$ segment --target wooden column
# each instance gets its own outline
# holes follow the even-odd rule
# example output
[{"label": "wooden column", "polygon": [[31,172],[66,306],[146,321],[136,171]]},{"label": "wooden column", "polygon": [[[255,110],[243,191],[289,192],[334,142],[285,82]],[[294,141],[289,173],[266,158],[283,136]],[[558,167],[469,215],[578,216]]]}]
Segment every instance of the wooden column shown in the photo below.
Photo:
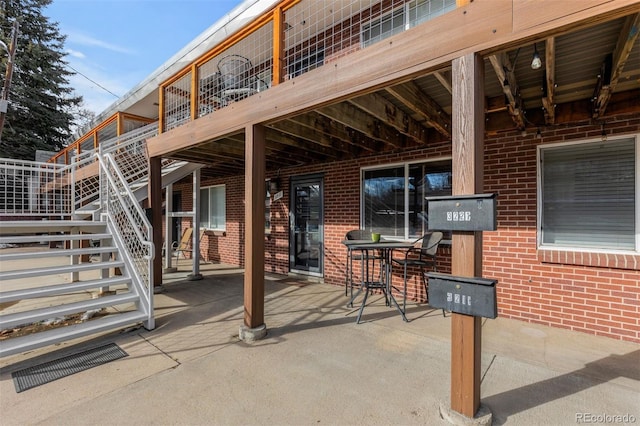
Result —
[{"label": "wooden column", "polygon": [[245,130],[245,263],[244,286],[244,325],[250,329],[254,329],[264,324],[264,224],[265,202],[265,128],[260,125],[248,125]]},{"label": "wooden column", "polygon": [[162,180],[161,157],[151,157],[149,160],[149,184],[148,191],[149,195],[148,200],[152,210],[152,218],[151,222],[153,229],[152,239],[155,249],[155,257],[153,261],[153,286],[159,288],[162,284],[162,257],[161,253],[163,241],[162,234]]},{"label": "wooden column", "polygon": [[272,85],[275,86],[279,84],[284,80],[283,75],[284,51],[284,14],[281,6],[277,6],[273,12],[273,54]]},{"label": "wooden column", "polygon": [[[484,91],[483,86],[484,65],[481,56],[474,54],[470,54],[452,61],[453,90],[452,97],[452,151],[453,195],[479,194],[483,192]],[[452,409],[468,417],[474,417],[480,405],[481,351],[481,318],[453,313],[452,318],[451,403]],[[469,277],[482,276],[482,232],[454,232],[452,239],[452,275]]]}]

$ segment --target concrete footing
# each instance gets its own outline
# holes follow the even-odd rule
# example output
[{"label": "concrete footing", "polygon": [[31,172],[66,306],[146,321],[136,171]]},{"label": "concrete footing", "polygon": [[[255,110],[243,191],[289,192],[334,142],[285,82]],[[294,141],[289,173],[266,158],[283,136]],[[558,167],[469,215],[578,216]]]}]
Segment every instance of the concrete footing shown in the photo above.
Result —
[{"label": "concrete footing", "polygon": [[165,289],[164,286],[160,285],[158,285],[153,287],[153,293],[155,294],[159,294],[164,293]]},{"label": "concrete footing", "polygon": [[453,425],[460,426],[491,426],[492,422],[492,414],[488,407],[481,404],[478,410],[473,418],[468,417],[450,408],[450,404],[447,402],[440,402],[439,409],[441,418]]},{"label": "concrete footing", "polygon": [[203,279],[203,275],[198,273],[199,274],[190,274],[187,276],[187,280],[190,281],[196,281],[201,280]]},{"label": "concrete footing", "polygon": [[178,268],[176,267],[168,267],[170,268],[165,268],[163,269],[163,273],[172,273],[177,272]]},{"label": "concrete footing", "polygon": [[244,325],[240,326],[239,333],[239,337],[241,341],[248,342],[252,342],[264,338],[267,334],[267,328],[265,323],[260,326],[255,328],[250,328]]}]

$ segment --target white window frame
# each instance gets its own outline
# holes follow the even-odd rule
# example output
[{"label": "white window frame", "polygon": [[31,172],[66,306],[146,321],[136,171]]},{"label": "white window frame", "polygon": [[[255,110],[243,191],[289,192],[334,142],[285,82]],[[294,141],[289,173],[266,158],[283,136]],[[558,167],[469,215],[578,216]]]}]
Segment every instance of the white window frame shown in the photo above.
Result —
[{"label": "white window frame", "polygon": [[611,141],[629,139],[635,139],[635,193],[636,197],[635,202],[635,250],[613,249],[601,249],[590,247],[567,246],[543,244],[542,225],[543,218],[542,187],[542,151],[546,149],[552,149],[555,147],[567,147],[573,145],[582,145],[592,143],[604,143],[601,138],[549,144],[545,144],[537,146],[537,236],[537,246],[538,250],[544,250],[597,253],[626,254],[635,254],[640,253],[640,134],[632,134],[628,135],[617,135],[607,139]]},{"label": "white window frame", "polygon": [[[360,192],[359,196],[360,202],[360,222],[361,224],[365,223],[364,187],[364,180],[365,172],[375,170],[381,170],[402,167],[404,168],[404,193],[403,197],[404,203],[404,208],[406,209],[410,202],[409,197],[409,173],[411,165],[431,163],[446,161],[452,161],[452,156],[444,156],[442,157],[432,158],[407,162],[398,162],[381,164],[373,166],[363,167],[360,170]],[[388,240],[411,241],[415,240],[415,237],[409,235],[410,219],[405,209],[404,220],[404,236],[401,238],[390,236],[385,236]]]},{"label": "white window frame", "polygon": [[[222,227],[211,227],[210,216],[211,218],[210,211],[206,220],[207,224],[207,227],[200,226],[201,229],[216,231],[226,231],[226,184],[221,184],[219,185],[213,185],[202,187],[201,186],[200,191],[206,190],[209,191],[209,202],[211,199],[211,189],[223,187],[225,208],[224,209],[224,219]],[[202,219],[204,219],[201,214],[200,222],[206,222]],[[201,210],[202,208],[202,202],[201,204]],[[209,205],[207,208],[209,208],[210,204]]]}]

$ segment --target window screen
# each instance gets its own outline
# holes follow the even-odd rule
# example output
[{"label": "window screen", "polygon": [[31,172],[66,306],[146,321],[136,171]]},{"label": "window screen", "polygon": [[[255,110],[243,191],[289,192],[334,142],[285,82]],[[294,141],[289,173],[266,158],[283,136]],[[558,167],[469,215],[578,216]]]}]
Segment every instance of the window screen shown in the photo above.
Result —
[{"label": "window screen", "polygon": [[542,198],[541,219],[542,245],[548,245],[604,249],[635,249],[635,217],[637,200],[635,174],[636,144],[634,138],[624,140],[601,142],[541,149],[542,170],[541,177]]}]

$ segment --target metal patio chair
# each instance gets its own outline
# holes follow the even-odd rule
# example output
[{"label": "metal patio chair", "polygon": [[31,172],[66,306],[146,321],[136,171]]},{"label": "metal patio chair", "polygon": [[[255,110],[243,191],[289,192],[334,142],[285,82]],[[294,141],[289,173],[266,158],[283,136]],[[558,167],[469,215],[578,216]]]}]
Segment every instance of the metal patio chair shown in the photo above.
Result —
[{"label": "metal patio chair", "polygon": [[[433,268],[433,271],[437,271],[437,253],[438,247],[443,238],[443,232],[436,231],[427,233],[414,242],[414,247],[404,250],[404,256],[395,258],[392,253],[391,259],[392,263],[403,267],[403,313],[406,308],[407,278],[407,271],[409,267],[415,267],[419,269],[428,302],[428,294],[427,281],[425,271],[428,268]],[[444,309],[442,314],[445,315]]]}]

